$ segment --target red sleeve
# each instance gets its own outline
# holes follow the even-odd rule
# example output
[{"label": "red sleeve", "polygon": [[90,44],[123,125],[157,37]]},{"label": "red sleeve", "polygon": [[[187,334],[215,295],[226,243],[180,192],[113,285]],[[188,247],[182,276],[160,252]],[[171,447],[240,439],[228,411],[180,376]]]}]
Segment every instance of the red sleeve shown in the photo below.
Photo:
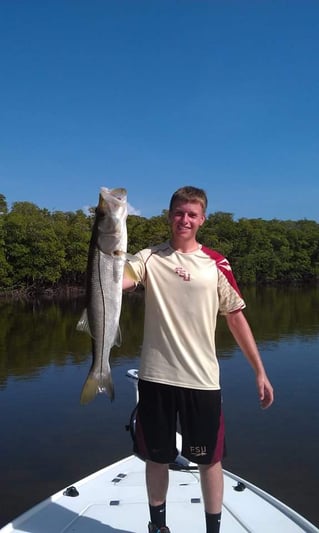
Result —
[{"label": "red sleeve", "polygon": [[237,293],[240,298],[242,298],[242,296],[238,286],[232,270],[229,262],[223,255],[214,250],[212,250],[202,245],[202,251],[214,260],[218,269],[226,278],[228,282]]}]

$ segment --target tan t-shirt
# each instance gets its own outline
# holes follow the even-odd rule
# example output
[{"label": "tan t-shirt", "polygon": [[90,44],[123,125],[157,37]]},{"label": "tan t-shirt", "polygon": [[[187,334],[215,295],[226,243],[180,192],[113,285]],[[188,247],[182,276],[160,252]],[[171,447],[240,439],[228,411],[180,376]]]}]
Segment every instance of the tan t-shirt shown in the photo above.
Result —
[{"label": "tan t-shirt", "polygon": [[145,311],[144,334],[139,375],[143,380],[195,389],[219,389],[219,367],[216,355],[215,342],[215,333],[217,313],[227,314],[245,307],[230,266],[226,258],[218,253],[203,246],[191,253],[183,253],[176,251],[167,242],[141,251],[136,255],[141,260],[130,263],[138,279],[145,286]]}]

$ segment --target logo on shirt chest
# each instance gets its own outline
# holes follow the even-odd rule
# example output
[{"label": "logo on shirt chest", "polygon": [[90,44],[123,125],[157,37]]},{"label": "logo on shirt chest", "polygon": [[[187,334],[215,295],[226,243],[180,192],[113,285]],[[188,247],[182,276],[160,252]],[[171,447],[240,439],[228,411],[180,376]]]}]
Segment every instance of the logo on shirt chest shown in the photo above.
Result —
[{"label": "logo on shirt chest", "polygon": [[176,267],[175,269],[175,273],[179,276],[185,281],[189,281],[191,280],[190,273],[189,273],[182,267]]}]

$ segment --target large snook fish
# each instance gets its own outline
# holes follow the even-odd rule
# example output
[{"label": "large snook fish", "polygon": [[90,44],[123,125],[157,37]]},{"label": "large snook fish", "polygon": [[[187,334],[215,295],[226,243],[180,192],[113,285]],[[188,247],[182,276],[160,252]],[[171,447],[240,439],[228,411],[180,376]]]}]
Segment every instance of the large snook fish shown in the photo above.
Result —
[{"label": "large snook fish", "polygon": [[124,188],[110,189],[102,187],[100,193],[89,249],[87,269],[86,308],[77,326],[77,330],[86,331],[92,336],[92,349],[93,361],[87,378],[82,390],[80,402],[86,404],[93,400],[97,393],[104,392],[113,400],[114,396],[114,388],[111,375],[109,360],[111,348],[115,345],[119,346],[121,342],[121,335],[119,324],[122,300],[122,284],[124,265],[126,259],[127,239],[126,219],[127,215],[127,192]]}]

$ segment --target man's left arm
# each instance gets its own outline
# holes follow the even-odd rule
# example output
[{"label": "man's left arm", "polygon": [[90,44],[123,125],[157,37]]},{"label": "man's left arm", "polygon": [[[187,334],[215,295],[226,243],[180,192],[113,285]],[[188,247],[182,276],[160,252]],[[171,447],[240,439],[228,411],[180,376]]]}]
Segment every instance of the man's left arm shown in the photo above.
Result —
[{"label": "man's left arm", "polygon": [[228,326],[234,338],[251,365],[255,372],[257,388],[262,409],[263,408],[268,408],[273,402],[274,397],[273,388],[268,378],[251,329],[242,311],[236,311],[225,315]]}]

